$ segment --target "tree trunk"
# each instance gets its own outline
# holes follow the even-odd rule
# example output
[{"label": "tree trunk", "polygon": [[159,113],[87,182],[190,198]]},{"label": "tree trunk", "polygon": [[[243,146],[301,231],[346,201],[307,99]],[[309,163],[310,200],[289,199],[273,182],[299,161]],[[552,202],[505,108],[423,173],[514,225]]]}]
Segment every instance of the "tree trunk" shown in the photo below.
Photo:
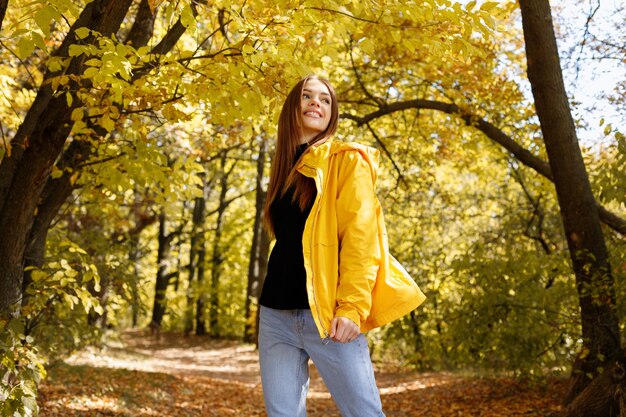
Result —
[{"label": "tree trunk", "polygon": [[189,279],[187,294],[187,305],[185,315],[185,327],[184,332],[186,336],[191,333],[193,329],[193,308],[197,297],[198,287],[193,281],[199,266],[199,255],[200,251],[205,245],[204,228],[206,212],[206,203],[208,186],[205,178],[205,174],[202,174],[203,184],[203,196],[195,198],[192,220],[192,226],[190,247],[188,273]]},{"label": "tree trunk", "polygon": [[[29,146],[24,152],[20,162],[15,168],[7,195],[7,200],[3,206],[0,215],[0,280],[0,312],[8,312],[13,304],[21,301],[22,294],[24,258],[27,241],[33,225],[35,208],[52,167],[54,160],[60,152],[68,133],[71,123],[67,114],[54,113],[65,125],[59,126],[52,120],[42,121],[41,126],[33,134],[29,140]],[[55,98],[50,104],[62,106],[59,99]]]},{"label": "tree trunk", "polygon": [[149,0],[141,0],[133,25],[124,42],[131,45],[136,49],[147,45],[153,34],[154,26],[156,15],[156,7],[152,10]]},{"label": "tree trunk", "polygon": [[3,21],[5,16],[8,5],[8,0],[0,0],[0,29],[1,31]]},{"label": "tree trunk", "polygon": [[[64,95],[56,96],[48,80],[60,73],[47,72],[32,105],[11,142],[12,152],[0,162],[0,251],[0,313],[7,313],[22,300],[24,284],[24,261],[26,248],[32,248],[36,263],[45,248],[44,242],[47,230],[40,229],[34,234],[37,241],[30,243],[29,238],[34,220],[35,208],[45,183],[49,176],[52,165],[62,150],[73,123],[69,118],[73,110],[82,106],[81,101],[75,96],[72,105],[68,106]],[[83,44],[90,42],[91,37],[79,41],[75,34],[77,28],[86,27],[107,36],[117,32],[133,1],[94,0],[86,5],[62,43],[52,56],[66,57],[70,46],[78,41]],[[127,38],[136,47],[148,44],[154,23],[155,11],[149,8],[149,2],[143,0],[138,10],[135,22]],[[186,30],[180,18],[152,50],[151,54],[168,53]],[[73,58],[63,73],[68,76],[82,74],[85,55]],[[145,68],[137,69],[133,78],[137,79],[155,67],[148,63]],[[8,2],[0,0],[0,12],[3,20]],[[196,6],[204,1],[197,1],[192,4],[192,14],[197,15]],[[80,86],[72,85],[69,90],[78,90]],[[57,201],[63,198],[59,195],[52,198]],[[41,226],[45,225],[47,219],[42,219]],[[24,172],[30,175],[20,178]],[[52,211],[52,219],[57,213]]]},{"label": "tree trunk", "polygon": [[564,85],[548,0],[520,0],[527,56],[528,74],[554,180],[563,223],[577,284],[581,314],[583,345],[579,369],[574,369],[571,380],[571,388],[565,400],[568,404],[592,381],[586,375],[597,375],[599,368],[606,367],[620,352],[620,336],[615,307],[615,295],[614,284],[595,200],[592,193],[576,134],[575,125],[572,117]]},{"label": "tree trunk", "polygon": [[[91,150],[90,146],[86,141],[74,140],[65,152],[56,165],[63,173],[59,178],[48,178],[41,194],[40,201],[37,207],[32,229],[27,242],[25,257],[25,266],[40,268],[44,263],[46,241],[49,229],[60,209],[70,196],[75,188],[74,182],[71,177],[71,172],[65,169],[70,167],[72,172],[78,172],[78,165],[89,157]],[[23,283],[23,305],[27,302],[26,291],[31,281],[30,272],[25,272]]]},{"label": "tree trunk", "polygon": [[[4,158],[0,165],[0,313],[11,313],[22,299],[24,259],[29,236],[34,222],[35,210],[54,163],[61,152],[73,124],[70,117],[73,110],[82,105],[77,97],[70,107],[63,95],[55,96],[50,84],[44,81],[30,109],[11,142],[12,150],[11,155]],[[87,27],[108,35],[117,31],[132,1],[96,0],[86,6],[55,55],[66,56],[69,45],[76,40],[74,30],[79,27]],[[81,74],[85,56],[72,58],[65,71],[66,75]],[[47,80],[56,74],[48,73],[43,79]],[[69,87],[79,89],[79,85],[72,81],[75,85]]]},{"label": "tree trunk", "polygon": [[220,190],[219,201],[212,252],[211,265],[211,282],[209,312],[209,327],[211,336],[216,338],[220,336],[218,315],[219,313],[219,284],[222,272],[223,257],[222,250],[222,238],[224,223],[224,214],[227,207],[226,196],[228,189],[228,177],[232,169],[227,173],[225,169],[227,152],[223,152],[220,162],[222,175],[220,179]]},{"label": "tree trunk", "polygon": [[[49,177],[43,190],[37,210],[32,231],[26,245],[25,266],[42,267],[45,253],[45,243],[49,227],[59,210],[75,188],[74,184],[76,179],[70,179],[74,172],[80,172],[80,165],[88,160],[93,151],[89,142],[83,138],[75,137],[73,141],[63,154],[56,165],[59,170],[63,171],[62,177],[56,178]],[[147,0],[142,0],[135,17],[134,23],[125,41],[132,43],[135,48],[147,45],[152,35],[156,11],[151,9]],[[30,273],[26,272],[23,279],[22,291],[23,295],[22,306],[26,303],[26,289],[31,282]],[[107,134],[106,130],[89,120],[90,128],[99,136],[103,137]],[[118,20],[125,12],[119,8],[116,14]],[[62,47],[55,53],[58,54],[68,48]]]},{"label": "tree trunk", "polygon": [[[258,262],[259,264],[259,282],[254,295],[254,296],[257,301],[260,297],[267,271],[269,252],[271,241],[272,240],[268,232],[263,228],[261,236],[260,249]],[[254,343],[258,346],[259,324],[259,314],[258,307],[255,316],[255,325],[253,337]]]},{"label": "tree trunk", "polygon": [[205,244],[202,244],[199,249],[198,258],[198,263],[197,284],[199,293],[196,305],[196,335],[202,336],[207,334],[206,322],[205,301],[202,292],[204,284],[205,272],[206,248]]},{"label": "tree trunk", "polygon": [[129,263],[131,266],[133,273],[133,277],[129,283],[131,291],[131,324],[132,328],[138,327],[140,306],[141,300],[140,300],[138,280],[139,274],[139,261],[140,257],[139,236],[134,236],[130,242],[129,253]]},{"label": "tree trunk", "polygon": [[606,369],[587,386],[569,405],[563,413],[561,417],[619,417],[624,415],[623,413],[626,403],[626,398],[623,396],[626,391],[626,371],[621,363],[615,363]]},{"label": "tree trunk", "polygon": [[[70,112],[82,105],[78,97],[74,97],[72,106],[67,105],[65,98],[58,95],[52,88],[51,79],[62,74],[67,75],[80,75],[83,71],[83,63],[86,59],[85,54],[71,58],[66,68],[55,72],[47,71],[35,98],[22,123],[11,141],[12,154],[4,158],[0,164],[0,211],[5,209],[5,204],[11,200],[9,192],[23,156],[27,149],[34,146],[33,138],[39,139],[40,135],[47,130],[54,132],[58,128],[67,128]],[[96,0],[86,5],[60,46],[52,55],[58,57],[67,57],[70,46],[75,43],[86,44],[97,40],[90,36],[80,41],[74,32],[78,28],[85,27],[99,32],[105,36],[109,36],[117,31],[132,1]],[[77,90],[81,88],[70,76],[71,83],[68,87],[68,91]]]},{"label": "tree trunk", "polygon": [[151,326],[156,329],[160,328],[166,309],[166,292],[171,279],[177,272],[168,272],[168,262],[171,249],[171,244],[175,233],[166,234],[166,217],[165,210],[162,208],[159,218],[158,248],[157,257],[157,272]]},{"label": "tree trunk", "polygon": [[[251,343],[255,340],[256,330],[256,319],[258,307],[258,301],[261,276],[267,272],[260,267],[265,263],[261,258],[262,252],[262,241],[267,239],[262,239],[262,234],[267,233],[264,229],[262,218],[264,203],[266,193],[262,187],[264,172],[266,155],[267,141],[262,137],[259,146],[259,152],[257,160],[257,165],[255,215],[252,240],[249,259],[248,279],[245,303],[245,313],[244,342]],[[257,306],[257,310],[252,311],[253,304]]]}]

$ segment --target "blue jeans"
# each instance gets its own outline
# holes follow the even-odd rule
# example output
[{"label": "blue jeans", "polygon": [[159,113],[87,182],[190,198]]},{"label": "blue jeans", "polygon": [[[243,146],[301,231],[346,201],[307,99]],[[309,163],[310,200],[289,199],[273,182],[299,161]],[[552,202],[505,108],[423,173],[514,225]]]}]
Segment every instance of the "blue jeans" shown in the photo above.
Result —
[{"label": "blue jeans", "polygon": [[375,379],[366,338],[362,334],[350,343],[339,343],[331,341],[325,345],[316,327],[310,310],[279,310],[260,306],[259,353],[263,392],[268,417],[306,417],[306,399],[309,383],[308,360],[312,360],[324,381],[343,417],[384,417],[379,394]]}]

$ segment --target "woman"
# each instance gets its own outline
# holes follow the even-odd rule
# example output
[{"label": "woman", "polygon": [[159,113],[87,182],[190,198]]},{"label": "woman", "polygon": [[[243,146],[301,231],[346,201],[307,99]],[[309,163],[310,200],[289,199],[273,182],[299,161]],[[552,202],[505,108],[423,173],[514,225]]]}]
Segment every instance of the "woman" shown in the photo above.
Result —
[{"label": "woman", "polygon": [[386,232],[381,209],[374,190],[378,154],[376,150],[354,143],[345,143],[331,140],[338,123],[338,105],[334,90],[327,80],[309,75],[298,82],[288,95],[279,118],[277,142],[265,207],[264,220],[268,229],[276,238],[260,300],[259,354],[263,389],[268,417],[301,417],[306,415],[305,401],[309,383],[308,360],[312,359],[343,416],[352,417],[384,416],[364,332],[394,320],[416,308],[425,298],[415,283],[388,252]]}]

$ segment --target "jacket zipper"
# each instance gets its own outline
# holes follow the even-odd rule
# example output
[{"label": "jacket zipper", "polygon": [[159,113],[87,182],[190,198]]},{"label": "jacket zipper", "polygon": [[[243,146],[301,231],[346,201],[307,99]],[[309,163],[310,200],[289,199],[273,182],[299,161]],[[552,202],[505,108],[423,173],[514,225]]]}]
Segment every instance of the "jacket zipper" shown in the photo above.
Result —
[{"label": "jacket zipper", "polygon": [[[314,170],[316,174],[315,180],[316,182],[316,186],[318,189],[318,202],[314,220],[311,229],[310,247],[311,253],[311,257],[312,259],[313,247],[313,240],[315,227],[319,214],[320,210],[320,206],[319,201],[321,201],[321,181],[319,177],[319,173],[317,169],[305,164],[306,167]],[[319,305],[318,307],[314,281],[314,270],[311,258],[311,277],[313,292],[313,297],[316,310],[317,314],[318,321],[322,326],[323,324],[321,319]],[[324,327],[323,331],[325,336],[324,343],[326,345],[329,341],[329,335],[328,331]]]}]

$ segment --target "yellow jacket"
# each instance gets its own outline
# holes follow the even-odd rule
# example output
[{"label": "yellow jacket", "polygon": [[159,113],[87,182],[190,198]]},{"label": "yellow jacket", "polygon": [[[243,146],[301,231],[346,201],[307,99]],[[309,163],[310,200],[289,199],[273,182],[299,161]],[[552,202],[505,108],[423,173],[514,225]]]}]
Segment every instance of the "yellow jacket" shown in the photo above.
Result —
[{"label": "yellow jacket", "polygon": [[328,337],[331,320],[335,315],[346,317],[358,324],[362,332],[384,325],[408,313],[420,305],[426,298],[403,267],[389,254],[386,230],[382,210],[374,190],[378,160],[378,150],[358,144],[329,140],[319,145],[310,147],[301,158],[296,168],[302,174],[315,180],[317,195],[305,225],[302,240],[309,304],[321,338]]}]

